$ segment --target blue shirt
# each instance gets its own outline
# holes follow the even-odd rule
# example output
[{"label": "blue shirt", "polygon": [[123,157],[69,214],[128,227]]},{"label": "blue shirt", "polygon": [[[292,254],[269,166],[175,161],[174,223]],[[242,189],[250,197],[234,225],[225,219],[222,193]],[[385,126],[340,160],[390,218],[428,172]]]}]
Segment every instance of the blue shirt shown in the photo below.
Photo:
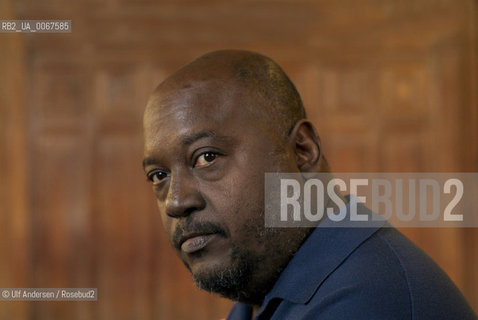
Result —
[{"label": "blue shirt", "polygon": [[[366,227],[330,227],[333,222],[326,220],[316,228],[300,248],[283,271],[272,289],[266,296],[262,306],[254,319],[309,319],[313,320],[388,319],[415,319],[419,320],[456,319],[465,320],[478,319],[457,288],[443,271],[423,252],[398,231],[384,221],[377,222]],[[248,304],[236,303],[231,310],[227,320],[251,320],[252,309]],[[365,207],[359,204],[359,212],[374,215]]]}]

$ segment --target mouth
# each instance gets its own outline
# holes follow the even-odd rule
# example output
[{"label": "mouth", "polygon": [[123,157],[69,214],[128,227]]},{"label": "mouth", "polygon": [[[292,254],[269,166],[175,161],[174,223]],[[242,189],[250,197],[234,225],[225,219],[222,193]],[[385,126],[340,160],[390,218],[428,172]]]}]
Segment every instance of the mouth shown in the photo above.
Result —
[{"label": "mouth", "polygon": [[185,253],[190,254],[198,252],[206,247],[213,239],[217,237],[217,233],[211,233],[207,234],[194,234],[183,236],[179,243],[181,250]]}]

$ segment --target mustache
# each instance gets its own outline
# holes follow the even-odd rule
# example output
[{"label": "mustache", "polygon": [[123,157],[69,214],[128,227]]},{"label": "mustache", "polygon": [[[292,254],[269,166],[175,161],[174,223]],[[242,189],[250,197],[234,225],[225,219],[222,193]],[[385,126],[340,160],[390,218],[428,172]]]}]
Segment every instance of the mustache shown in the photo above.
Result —
[{"label": "mustache", "polygon": [[172,243],[175,248],[180,249],[180,242],[184,235],[195,234],[217,234],[224,237],[228,237],[228,232],[224,228],[218,224],[210,222],[191,222],[186,220],[179,221],[174,231],[172,238]]}]

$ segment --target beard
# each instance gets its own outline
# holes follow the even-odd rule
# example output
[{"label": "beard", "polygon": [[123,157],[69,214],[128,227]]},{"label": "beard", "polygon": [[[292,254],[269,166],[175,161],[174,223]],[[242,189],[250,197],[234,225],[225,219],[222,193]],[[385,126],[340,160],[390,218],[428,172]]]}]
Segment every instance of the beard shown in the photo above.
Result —
[{"label": "beard", "polygon": [[245,235],[242,241],[236,242],[231,239],[229,230],[221,225],[210,223],[188,223],[189,216],[177,226],[173,239],[173,244],[178,251],[180,250],[179,240],[184,233],[193,231],[205,233],[217,233],[221,236],[229,239],[231,248],[227,262],[215,265],[199,270],[193,271],[186,261],[182,261],[192,274],[194,281],[199,288],[222,296],[228,299],[258,306],[262,305],[266,294],[270,291],[292,257],[311,231],[304,228],[293,230],[289,228],[267,228],[262,224],[263,220],[246,222],[239,233]]},{"label": "beard", "polygon": [[222,265],[216,266],[212,269],[199,272],[193,275],[193,279],[197,286],[201,289],[218,294],[226,298],[233,300],[251,304],[255,304],[258,300],[262,300],[267,292],[255,292],[259,290],[251,290],[251,281],[253,272],[258,263],[261,259],[255,256],[250,252],[232,243],[231,260],[230,264],[226,266]]},{"label": "beard", "polygon": [[225,298],[251,305],[261,306],[266,295],[273,287],[275,283],[300,245],[308,235],[310,231],[306,230],[302,230],[299,234],[299,242],[292,246],[283,246],[289,241],[283,241],[282,230],[278,229],[264,229],[261,235],[265,244],[265,248],[264,252],[255,252],[248,250],[246,245],[231,244],[230,264],[224,265],[217,265],[210,269],[193,273],[193,279],[196,285],[201,289],[218,294]]}]

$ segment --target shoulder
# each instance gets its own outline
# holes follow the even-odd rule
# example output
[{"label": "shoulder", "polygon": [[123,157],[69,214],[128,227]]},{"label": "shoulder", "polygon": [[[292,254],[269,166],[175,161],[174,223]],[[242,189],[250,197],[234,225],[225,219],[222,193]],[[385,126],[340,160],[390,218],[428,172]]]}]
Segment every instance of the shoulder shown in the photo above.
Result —
[{"label": "shoulder", "polygon": [[329,276],[321,285],[309,303],[310,315],[319,310],[324,319],[348,319],[352,318],[361,319],[411,319],[413,314],[409,283],[407,279],[407,271],[403,266],[399,258],[388,241],[381,234],[384,229],[380,229],[357,247]]},{"label": "shoulder", "polygon": [[398,231],[391,227],[380,229],[357,247],[323,282],[303,310],[304,314],[301,318],[307,319],[308,314],[311,320],[319,314],[324,319],[449,319],[457,317],[461,319],[475,319],[470,308],[459,291],[442,270],[423,252]]}]

